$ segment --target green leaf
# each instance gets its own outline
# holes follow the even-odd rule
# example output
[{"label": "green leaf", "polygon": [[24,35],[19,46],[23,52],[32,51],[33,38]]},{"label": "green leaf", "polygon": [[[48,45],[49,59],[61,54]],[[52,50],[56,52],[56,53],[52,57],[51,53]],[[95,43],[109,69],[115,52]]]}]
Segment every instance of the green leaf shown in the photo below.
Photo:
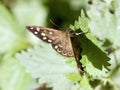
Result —
[{"label": "green leaf", "polygon": [[[108,62],[110,59],[102,48],[99,44],[97,40],[92,34],[93,33],[88,33],[84,35],[83,34],[78,37],[79,38],[79,42],[82,49],[82,59],[81,61],[83,65],[85,68],[85,69],[91,76],[96,77],[101,77],[106,75],[106,73],[107,69],[110,64]],[[89,31],[87,30],[91,30],[90,29],[88,25],[89,21],[87,17],[83,16],[84,15],[83,13],[81,17],[79,17],[79,20],[75,22],[74,28],[75,28],[80,32],[81,29],[84,32]]]},{"label": "green leaf", "polygon": [[[119,50],[120,46],[120,0],[114,0],[108,1],[106,0],[106,2],[99,2],[94,0],[94,3],[92,4],[87,12],[88,16],[90,19],[89,27],[91,28],[91,31],[94,35],[95,36],[101,40],[101,44],[105,46],[106,40],[111,43],[109,43],[109,44],[104,47],[106,48],[115,49],[114,51],[110,53],[109,57],[112,59],[110,60],[111,66],[111,72],[108,74],[110,74],[108,78],[109,79],[112,81],[112,85],[110,88],[113,89],[111,87],[117,87],[119,89],[114,89],[115,90],[119,90],[120,82],[119,84],[120,78],[119,74],[120,70],[119,72],[120,58],[120,48]],[[115,11],[114,12],[113,14],[112,12],[111,14],[110,9]]]},{"label": "green leaf", "polygon": [[31,77],[29,74],[25,73],[25,69],[22,67],[21,66],[18,61],[14,58],[8,57],[4,57],[1,62],[0,65],[1,63],[0,68],[0,89],[3,90],[27,90],[29,88],[34,88],[29,86],[36,83],[35,82]]},{"label": "green leaf", "polygon": [[[12,23],[13,23],[12,18],[8,11],[7,11],[5,7],[3,7],[0,3],[0,14],[1,12],[0,17],[0,46],[3,48],[0,48],[0,53],[3,53],[9,50],[11,49],[9,48],[11,48],[13,44],[16,39],[16,36],[12,29],[13,29],[12,26],[13,26]],[[3,46],[4,44],[4,48]]]},{"label": "green leaf", "polygon": [[[98,5],[97,2],[92,5],[92,9],[91,7],[89,11],[88,9],[88,15],[91,19],[89,25],[90,29],[91,27],[91,32],[98,38],[101,40],[105,41],[107,38],[111,43],[112,41],[113,46],[115,47],[119,47],[120,45],[120,39],[119,34],[120,36],[119,26],[120,22],[119,21],[120,15],[119,17],[120,11],[119,13],[120,7],[119,9],[120,2],[118,0],[116,1],[113,0],[115,5],[116,5],[116,7],[115,14],[111,14],[108,9],[109,9],[110,4],[111,6],[112,0],[111,3],[105,2],[107,3],[102,3]],[[100,10],[97,10],[97,7],[102,7],[98,9]],[[94,13],[95,12],[97,13]]]},{"label": "green leaf", "polygon": [[[27,44],[28,44],[23,37],[19,37],[21,33],[18,31],[22,31],[23,30],[19,28],[17,23],[15,21],[12,16],[5,7],[0,4],[0,14],[1,12],[0,17],[0,46],[3,48],[0,48],[0,53],[5,53],[5,52],[9,53],[7,52],[13,53],[13,52],[15,53],[17,48],[17,50],[20,50],[21,48],[23,48],[21,49],[26,48]],[[20,47],[18,47],[18,42],[19,44],[22,43],[22,46]]]},{"label": "green leaf", "polygon": [[24,29],[19,28],[18,22],[17,24],[15,20],[12,16],[10,12],[8,12],[7,8],[5,8],[0,2],[0,48],[1,46],[0,51],[0,89],[5,90],[24,90],[28,89],[30,84],[34,83],[31,78],[30,75],[26,74],[24,68],[20,66],[19,61],[18,63],[14,56],[15,53],[22,49],[24,49],[26,48],[28,44],[26,40],[23,38],[25,34],[20,35],[22,30]]},{"label": "green leaf", "polygon": [[80,83],[81,87],[84,87],[81,89],[86,90],[93,90],[89,83],[89,82],[88,78],[84,75],[82,78]]},{"label": "green leaf", "polygon": [[[39,78],[39,83],[47,83],[48,87],[52,86],[53,88],[53,90],[63,90],[75,88],[81,87],[78,84],[74,85],[74,84],[77,80],[79,78],[80,81],[80,77],[75,77],[77,76],[75,75],[79,76],[78,69],[74,67],[73,68],[70,64],[66,63],[69,62],[65,60],[64,57],[63,57],[53,50],[52,47],[51,47],[45,43],[41,42],[41,47],[36,46],[34,49],[28,49],[27,52],[23,51],[22,50],[21,54],[17,54],[16,56],[26,68],[28,72],[32,74],[32,77],[37,78]],[[73,78],[75,79],[69,79],[69,77]],[[76,63],[74,63],[75,65],[73,66],[76,66]],[[72,75],[69,73],[73,73]],[[63,83],[64,81],[64,85]]]},{"label": "green leaf", "polygon": [[43,6],[42,2],[37,0],[33,0],[27,1],[20,0],[19,1],[18,0],[14,6],[13,8],[12,6],[12,12],[14,15],[14,16],[20,24],[21,26],[25,27],[25,25],[44,25],[45,24],[45,20],[47,16],[47,9]]}]

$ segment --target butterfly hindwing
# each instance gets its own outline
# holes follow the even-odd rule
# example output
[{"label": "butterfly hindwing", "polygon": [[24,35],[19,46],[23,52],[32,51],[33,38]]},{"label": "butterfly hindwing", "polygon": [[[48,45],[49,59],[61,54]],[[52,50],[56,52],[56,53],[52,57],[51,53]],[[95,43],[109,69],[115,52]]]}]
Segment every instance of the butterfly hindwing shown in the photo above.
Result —
[{"label": "butterfly hindwing", "polygon": [[79,70],[79,71],[83,71],[82,63],[80,61],[82,57],[81,55],[82,49],[80,46],[77,38],[71,38],[72,43],[71,41],[74,53],[75,61],[76,59],[77,66]]}]

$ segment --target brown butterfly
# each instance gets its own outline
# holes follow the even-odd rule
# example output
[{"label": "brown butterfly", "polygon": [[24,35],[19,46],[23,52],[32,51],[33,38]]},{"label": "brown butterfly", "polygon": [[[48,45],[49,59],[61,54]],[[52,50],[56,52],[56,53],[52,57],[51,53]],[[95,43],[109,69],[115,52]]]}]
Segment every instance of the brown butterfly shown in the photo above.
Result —
[{"label": "brown butterfly", "polygon": [[51,43],[52,47],[59,53],[64,56],[69,57],[75,57],[77,64],[77,65],[81,72],[82,69],[83,71],[82,64],[80,62],[81,57],[80,53],[81,55],[81,49],[76,37],[77,36],[83,33],[76,33],[71,30],[72,29],[67,29],[66,31],[62,31],[50,28],[47,28],[39,26],[26,26],[26,28],[30,31],[36,36],[42,40],[48,43]]}]

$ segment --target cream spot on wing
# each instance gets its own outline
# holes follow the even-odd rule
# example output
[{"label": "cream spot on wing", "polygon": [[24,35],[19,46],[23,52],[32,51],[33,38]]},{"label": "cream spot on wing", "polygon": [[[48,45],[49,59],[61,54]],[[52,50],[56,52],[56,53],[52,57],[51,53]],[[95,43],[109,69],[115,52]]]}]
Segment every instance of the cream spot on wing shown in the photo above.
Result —
[{"label": "cream spot on wing", "polygon": [[66,56],[68,54],[64,52],[62,54]]},{"label": "cream spot on wing", "polygon": [[45,36],[45,33],[42,32],[41,35],[44,36]]},{"label": "cream spot on wing", "polygon": [[63,53],[63,49],[59,47],[58,46],[57,53],[58,51],[61,55]]},{"label": "cream spot on wing", "polygon": [[34,34],[38,34],[37,30],[36,32],[35,30]]},{"label": "cream spot on wing", "polygon": [[57,45],[53,48],[57,49],[59,47]]},{"label": "cream spot on wing", "polygon": [[52,34],[52,32],[49,32],[49,34]]},{"label": "cream spot on wing", "polygon": [[29,28],[32,30],[35,28],[31,27]]},{"label": "cream spot on wing", "polygon": [[48,38],[44,37],[41,39],[45,40]]},{"label": "cream spot on wing", "polygon": [[53,41],[49,39],[48,42],[52,42]]},{"label": "cream spot on wing", "polygon": [[38,26],[36,29],[39,33],[40,29]]},{"label": "cream spot on wing", "polygon": [[72,52],[68,52],[69,57],[70,56],[74,56]]},{"label": "cream spot on wing", "polygon": [[59,47],[57,50],[57,52],[61,53],[59,52],[62,52]]}]

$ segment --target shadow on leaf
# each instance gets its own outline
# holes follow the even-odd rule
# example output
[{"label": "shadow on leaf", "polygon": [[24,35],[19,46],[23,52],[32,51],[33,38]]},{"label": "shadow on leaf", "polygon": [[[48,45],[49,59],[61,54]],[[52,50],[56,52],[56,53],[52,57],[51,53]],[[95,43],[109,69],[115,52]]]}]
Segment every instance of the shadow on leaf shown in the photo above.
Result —
[{"label": "shadow on leaf", "polygon": [[91,41],[92,40],[87,39],[85,35],[81,35],[79,36],[79,40],[82,50],[82,56],[85,55],[87,56],[88,60],[92,63],[94,67],[100,70],[102,70],[103,66],[108,69],[108,66],[110,66],[109,62],[108,62],[110,59],[104,51],[103,51]]}]

